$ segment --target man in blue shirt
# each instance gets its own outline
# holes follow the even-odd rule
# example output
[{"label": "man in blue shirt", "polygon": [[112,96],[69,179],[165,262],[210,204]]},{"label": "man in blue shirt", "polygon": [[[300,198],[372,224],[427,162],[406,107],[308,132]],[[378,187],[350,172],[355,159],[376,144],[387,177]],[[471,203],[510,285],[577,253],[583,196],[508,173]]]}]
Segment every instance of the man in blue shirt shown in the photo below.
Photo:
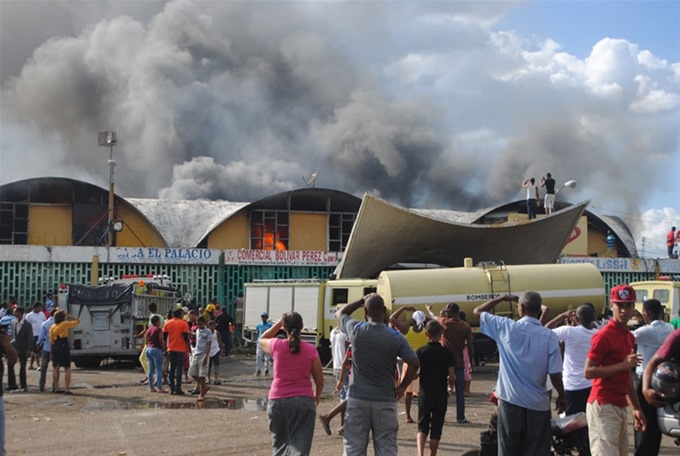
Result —
[{"label": "man in blue shirt", "polygon": [[[509,455],[550,454],[551,427],[550,394],[546,387],[548,375],[558,395],[556,401],[557,409],[561,411],[565,409],[565,396],[562,379],[562,361],[557,336],[549,329],[542,326],[539,320],[542,302],[540,294],[534,291],[525,291],[520,298],[510,295],[497,297],[475,308],[474,313],[480,317],[480,330],[497,342],[500,359],[500,365],[496,392],[499,397],[498,416],[498,455]],[[504,301],[518,301],[520,320],[516,321],[489,313],[496,305]]]},{"label": "man in blue shirt", "polygon": [[36,345],[42,349],[40,363],[40,373],[39,388],[40,392],[44,392],[45,382],[46,384],[46,377],[50,358],[51,348],[49,334],[49,329],[54,323],[54,314],[57,310],[53,308],[50,313],[50,317],[46,321],[41,324],[41,327]]},{"label": "man in blue shirt", "polygon": [[258,376],[260,375],[264,363],[264,371],[265,375],[268,375],[271,362],[271,358],[262,350],[260,346],[259,341],[261,337],[267,330],[274,325],[268,321],[269,317],[267,312],[262,312],[261,315],[262,322],[257,325],[256,329],[258,333],[257,339],[256,360],[256,371],[255,375]]}]

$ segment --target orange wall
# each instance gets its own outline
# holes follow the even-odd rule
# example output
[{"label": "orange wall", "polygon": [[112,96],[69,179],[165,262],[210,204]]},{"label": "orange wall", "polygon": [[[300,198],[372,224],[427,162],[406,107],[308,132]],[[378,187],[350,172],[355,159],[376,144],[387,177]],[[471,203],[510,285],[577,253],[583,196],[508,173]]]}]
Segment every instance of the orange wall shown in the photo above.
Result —
[{"label": "orange wall", "polygon": [[116,208],[117,210],[117,218],[123,220],[125,224],[121,232],[116,233],[116,240],[115,245],[122,247],[139,247],[143,246],[150,247],[165,247],[166,243],[156,229],[142,216],[139,213],[124,205],[118,204]]},{"label": "orange wall", "polygon": [[248,211],[240,211],[216,227],[209,235],[207,245],[208,249],[248,249],[250,240],[249,220]]},{"label": "orange wall", "polygon": [[28,241],[28,245],[64,245],[68,246],[72,245],[72,207],[68,206],[32,204],[29,206]]},{"label": "orange wall", "polygon": [[327,251],[327,230],[328,220],[326,214],[306,213],[297,213],[291,212],[290,217],[290,229],[289,250],[310,250]]}]

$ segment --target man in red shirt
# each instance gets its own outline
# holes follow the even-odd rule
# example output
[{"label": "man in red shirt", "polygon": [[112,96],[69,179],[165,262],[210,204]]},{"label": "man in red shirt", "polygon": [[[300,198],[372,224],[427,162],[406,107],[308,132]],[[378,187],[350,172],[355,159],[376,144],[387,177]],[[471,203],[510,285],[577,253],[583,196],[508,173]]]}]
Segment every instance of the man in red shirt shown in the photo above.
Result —
[{"label": "man in red shirt", "polygon": [[635,353],[634,338],[627,325],[628,321],[633,313],[636,297],[634,289],[628,285],[619,285],[612,288],[610,295],[610,301],[613,317],[608,324],[601,329],[593,336],[584,371],[585,378],[593,380],[586,411],[589,430],[591,452],[594,456],[628,454],[627,417],[626,409],[629,401],[633,408],[634,426],[636,430],[644,430],[646,425],[644,416],[638,402],[631,370],[641,363],[641,356]]},{"label": "man in red shirt", "polygon": [[[672,259],[673,257],[674,259],[674,247],[677,241],[676,236],[676,227],[672,226],[671,230],[667,234],[667,239],[666,243],[667,245],[668,257]],[[680,236],[680,233],[678,233],[678,236]]]},{"label": "man in red shirt", "polygon": [[189,326],[183,318],[183,309],[175,309],[173,312],[173,318],[165,323],[163,330],[167,348],[170,363],[169,378],[169,383],[172,395],[183,395],[185,394],[181,387],[182,385],[182,374],[185,354],[187,351]]}]

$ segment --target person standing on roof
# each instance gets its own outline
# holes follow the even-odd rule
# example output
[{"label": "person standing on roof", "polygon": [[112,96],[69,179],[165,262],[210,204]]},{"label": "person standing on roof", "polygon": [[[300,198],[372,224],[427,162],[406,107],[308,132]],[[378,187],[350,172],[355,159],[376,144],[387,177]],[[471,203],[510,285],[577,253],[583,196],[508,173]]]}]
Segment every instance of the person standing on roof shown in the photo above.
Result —
[{"label": "person standing on roof", "polygon": [[532,176],[532,178],[525,180],[522,187],[527,189],[526,198],[527,209],[528,219],[530,220],[536,218],[536,212],[537,202],[540,197],[538,186],[535,184],[535,180]]},{"label": "person standing on roof", "polygon": [[546,177],[541,177],[541,188],[546,187],[546,193],[544,199],[544,207],[546,215],[552,214],[554,210],[555,192],[555,180],[552,178],[551,173],[547,173]]},{"label": "person standing on roof", "polygon": [[667,239],[666,241],[668,257],[672,259],[673,258],[675,258],[674,253],[674,248],[677,241],[676,236],[676,227],[672,226],[670,231],[667,234]]}]

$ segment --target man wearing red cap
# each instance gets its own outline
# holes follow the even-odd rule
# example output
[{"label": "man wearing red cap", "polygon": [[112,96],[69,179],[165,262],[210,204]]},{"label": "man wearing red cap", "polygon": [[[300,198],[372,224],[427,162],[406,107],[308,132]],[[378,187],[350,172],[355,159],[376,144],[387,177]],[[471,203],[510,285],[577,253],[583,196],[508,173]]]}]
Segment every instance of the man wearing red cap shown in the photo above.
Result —
[{"label": "man wearing red cap", "polygon": [[641,356],[635,353],[635,340],[627,325],[634,311],[636,298],[635,290],[630,285],[619,285],[612,288],[610,295],[610,303],[614,318],[593,336],[584,371],[585,378],[593,380],[592,387],[587,406],[587,417],[591,452],[594,456],[628,454],[627,417],[626,409],[629,401],[633,408],[634,426],[636,430],[644,430],[646,426],[645,419],[639,405],[631,372],[641,361]]}]

